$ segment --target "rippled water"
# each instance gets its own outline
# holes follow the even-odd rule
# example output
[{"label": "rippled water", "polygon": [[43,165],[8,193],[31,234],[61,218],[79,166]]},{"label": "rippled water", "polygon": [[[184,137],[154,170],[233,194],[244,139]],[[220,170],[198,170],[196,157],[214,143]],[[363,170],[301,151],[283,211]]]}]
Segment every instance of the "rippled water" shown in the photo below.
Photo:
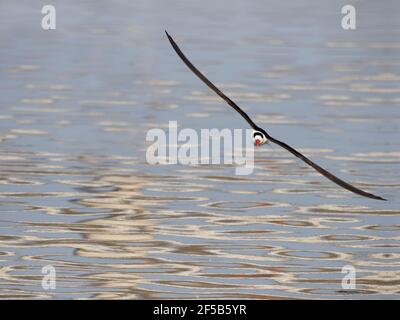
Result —
[{"label": "rippled water", "polygon": [[[40,27],[40,0],[23,4],[7,0],[0,3],[0,94],[0,298],[399,298],[400,289],[400,179],[400,87],[400,54],[398,4],[394,1],[375,3],[357,2],[357,31],[344,31],[340,26],[341,6],[330,1],[255,1],[250,4],[237,1],[174,2],[158,1],[69,2],[53,1],[57,11],[57,31],[43,31]],[[339,188],[275,145],[256,150],[256,169],[251,176],[236,176],[233,166],[151,166],[145,160],[145,134],[149,128],[165,128],[170,120],[177,120],[180,127],[201,128],[246,128],[246,123],[202,85],[182,64],[171,49],[163,33],[165,28],[173,34],[189,57],[273,135],[289,143],[335,173],[360,187],[389,199],[383,202],[362,198]],[[341,287],[343,265],[353,265],[357,271],[356,289],[346,290]],[[56,290],[43,290],[41,267],[51,264],[56,268]]]}]

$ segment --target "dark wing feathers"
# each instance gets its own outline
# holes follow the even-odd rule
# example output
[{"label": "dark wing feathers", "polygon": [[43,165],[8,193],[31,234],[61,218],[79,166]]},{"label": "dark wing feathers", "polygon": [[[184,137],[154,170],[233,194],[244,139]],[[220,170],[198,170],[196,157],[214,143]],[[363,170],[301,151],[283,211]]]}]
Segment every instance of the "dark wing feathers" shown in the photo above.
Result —
[{"label": "dark wing feathers", "polygon": [[196,68],[186,57],[172,38],[165,30],[165,32],[171,44],[175,51],[182,60],[191,71],[198,77],[211,89],[219,96],[224,100],[242,116],[250,125],[253,129],[257,130],[257,126],[255,124],[247,114],[234,102],[223,93]]},{"label": "dark wing feathers", "polygon": [[165,31],[170,42],[175,51],[189,69],[207,85],[211,89],[241,115],[250,125],[253,129],[264,133],[267,139],[285,149],[309,165],[322,175],[343,188],[362,196],[373,199],[382,200],[387,200],[383,198],[364,191],[355,187],[335,176],[318,165],[287,144],[272,137],[263,129],[258,127],[244,111],[234,102],[223,93],[196,68],[186,57],[169,34]]},{"label": "dark wing feathers", "polygon": [[280,146],[288,151],[312,167],[322,175],[338,185],[352,192],[362,196],[374,199],[381,200],[386,200],[386,199],[364,191],[355,187],[352,185],[342,180],[321,167],[312,161],[296,150],[285,143],[278,140],[274,138],[267,134],[267,138],[272,142]]}]

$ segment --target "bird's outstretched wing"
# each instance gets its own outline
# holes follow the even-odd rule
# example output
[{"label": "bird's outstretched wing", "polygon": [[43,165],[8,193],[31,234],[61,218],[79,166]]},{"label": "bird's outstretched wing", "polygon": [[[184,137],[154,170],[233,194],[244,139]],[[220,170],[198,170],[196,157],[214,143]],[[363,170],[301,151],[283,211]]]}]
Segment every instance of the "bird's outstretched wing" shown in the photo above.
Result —
[{"label": "bird's outstretched wing", "polygon": [[165,31],[166,34],[171,44],[175,51],[182,60],[191,71],[198,77],[211,89],[219,96],[224,100],[233,108],[249,123],[252,128],[256,130],[258,128],[255,124],[247,114],[234,102],[222,92],[210,81],[191,63],[186,57],[183,53],[170,35]]},{"label": "bird's outstretched wing", "polygon": [[343,188],[362,196],[373,199],[382,200],[386,200],[386,199],[364,191],[355,187],[332,174],[318,165],[296,150],[285,143],[272,137],[263,129],[257,126],[247,114],[234,102],[222,92],[210,81],[189,61],[169,34],[165,31],[169,41],[177,54],[191,71],[198,77],[211,89],[224,100],[244,118],[254,130],[260,131],[265,135],[267,139],[285,149],[309,165],[322,175]]},{"label": "bird's outstretched wing", "polygon": [[309,165],[321,174],[333,182],[342,187],[352,192],[365,197],[373,199],[382,200],[386,200],[386,199],[364,191],[355,187],[332,174],[312,161],[302,154],[296,150],[285,143],[274,138],[269,135],[263,130],[262,131],[270,141],[280,146],[288,151]]}]

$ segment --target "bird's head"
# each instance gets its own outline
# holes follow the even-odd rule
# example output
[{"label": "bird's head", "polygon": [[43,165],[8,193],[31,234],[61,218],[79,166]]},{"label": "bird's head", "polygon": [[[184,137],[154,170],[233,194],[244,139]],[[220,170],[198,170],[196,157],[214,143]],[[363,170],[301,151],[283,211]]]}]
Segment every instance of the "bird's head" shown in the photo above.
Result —
[{"label": "bird's head", "polygon": [[267,138],[266,137],[262,132],[258,131],[254,131],[253,133],[253,137],[254,145],[256,146],[260,146],[268,142]]}]

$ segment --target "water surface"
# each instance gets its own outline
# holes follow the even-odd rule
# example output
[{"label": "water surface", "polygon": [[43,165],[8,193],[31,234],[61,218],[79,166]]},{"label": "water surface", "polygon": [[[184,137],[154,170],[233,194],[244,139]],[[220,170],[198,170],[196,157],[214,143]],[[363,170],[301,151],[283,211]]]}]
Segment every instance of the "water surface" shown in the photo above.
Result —
[{"label": "water surface", "polygon": [[[6,0],[0,4],[0,153],[0,298],[263,298],[398,299],[400,290],[400,136],[399,132],[400,108],[400,55],[398,3],[393,1],[375,3],[357,2],[357,31],[345,31],[340,27],[341,5],[326,1],[256,1],[246,4],[241,1],[203,1],[195,3],[174,1],[52,1],[57,10],[57,30],[44,32],[40,26],[42,2],[34,1],[24,4]],[[272,135],[287,142],[336,174],[364,189],[390,199],[386,202],[365,199],[339,188],[277,146],[267,146],[256,151],[256,165],[253,175],[237,177],[233,166],[154,166],[147,164],[145,134],[151,128],[165,128],[170,120],[177,120],[180,128],[246,128],[246,123],[193,76],[181,63],[166,40],[163,29],[168,29],[195,63]],[[41,267],[51,264],[57,269],[57,290],[43,290]],[[343,265],[353,265],[357,272],[356,289],[347,291],[341,287]]]}]

